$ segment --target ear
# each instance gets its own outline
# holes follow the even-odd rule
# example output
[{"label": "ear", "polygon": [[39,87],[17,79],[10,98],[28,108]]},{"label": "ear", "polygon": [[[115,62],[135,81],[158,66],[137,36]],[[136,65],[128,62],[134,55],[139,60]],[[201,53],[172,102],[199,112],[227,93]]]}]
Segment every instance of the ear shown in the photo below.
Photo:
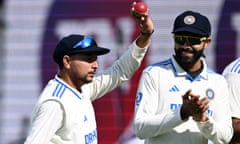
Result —
[{"label": "ear", "polygon": [[71,68],[70,67],[70,65],[71,61],[69,56],[68,55],[64,55],[63,58],[63,66],[67,69]]},{"label": "ear", "polygon": [[211,42],[211,38],[206,38],[208,39],[204,41],[204,48],[207,48]]}]

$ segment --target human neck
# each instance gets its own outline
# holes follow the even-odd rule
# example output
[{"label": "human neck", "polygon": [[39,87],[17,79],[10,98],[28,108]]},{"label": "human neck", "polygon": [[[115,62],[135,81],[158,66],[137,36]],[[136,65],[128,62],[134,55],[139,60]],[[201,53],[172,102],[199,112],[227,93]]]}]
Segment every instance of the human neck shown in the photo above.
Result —
[{"label": "human neck", "polygon": [[70,76],[65,73],[61,71],[62,72],[60,72],[57,74],[60,79],[61,79],[70,86],[74,89],[79,90],[77,91],[81,92],[81,86],[84,84],[79,84],[81,83],[75,80],[77,79],[71,79],[73,78],[69,77]]},{"label": "human neck", "polygon": [[201,60],[199,60],[198,62],[197,60],[197,64],[196,62],[191,68],[184,70],[190,75],[191,75],[192,78],[198,77],[197,76],[202,72],[203,68],[203,64]]},{"label": "human neck", "polygon": [[194,73],[195,72],[202,71],[203,67],[203,64],[201,60],[198,60],[196,63],[189,67],[185,67],[184,70],[189,73]]}]

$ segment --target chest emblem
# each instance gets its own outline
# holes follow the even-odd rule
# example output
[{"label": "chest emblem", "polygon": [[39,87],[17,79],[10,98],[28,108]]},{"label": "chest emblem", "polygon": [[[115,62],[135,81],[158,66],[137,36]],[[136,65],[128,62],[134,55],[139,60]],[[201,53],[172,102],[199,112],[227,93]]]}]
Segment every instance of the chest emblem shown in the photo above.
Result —
[{"label": "chest emblem", "polygon": [[209,99],[213,99],[215,97],[215,93],[214,93],[213,89],[210,89],[210,88],[206,90],[206,95]]}]

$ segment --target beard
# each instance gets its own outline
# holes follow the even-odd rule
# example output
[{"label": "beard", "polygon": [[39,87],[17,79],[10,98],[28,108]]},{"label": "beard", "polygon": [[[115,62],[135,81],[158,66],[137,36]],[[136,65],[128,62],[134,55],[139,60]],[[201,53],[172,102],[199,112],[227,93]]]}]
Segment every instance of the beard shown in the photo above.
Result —
[{"label": "beard", "polygon": [[[198,51],[194,49],[178,48],[179,49],[174,48],[175,52],[175,56],[174,56],[176,60],[179,64],[180,65],[185,69],[187,69],[191,67],[203,56],[204,56],[203,51],[203,49],[202,49],[199,51]],[[188,57],[183,55],[183,53],[188,53],[193,54],[193,57]]]},{"label": "beard", "polygon": [[93,81],[92,79],[88,79],[86,75],[85,77],[78,78],[79,81],[84,84],[87,84]]}]

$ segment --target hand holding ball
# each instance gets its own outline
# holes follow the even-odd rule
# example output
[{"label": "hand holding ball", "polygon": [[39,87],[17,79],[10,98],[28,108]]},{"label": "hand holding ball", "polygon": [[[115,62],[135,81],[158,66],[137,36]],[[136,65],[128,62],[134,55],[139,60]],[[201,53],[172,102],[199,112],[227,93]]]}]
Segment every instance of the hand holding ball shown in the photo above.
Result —
[{"label": "hand holding ball", "polygon": [[142,36],[146,38],[147,38],[146,40],[150,37],[154,31],[154,26],[152,21],[149,15],[149,9],[147,5],[143,2],[133,2],[131,6],[131,15],[134,20],[139,27],[140,27],[141,35]]},{"label": "hand holding ball", "polygon": [[147,12],[148,8],[146,4],[143,2],[137,2],[134,7],[135,11],[140,13],[144,13]]}]

